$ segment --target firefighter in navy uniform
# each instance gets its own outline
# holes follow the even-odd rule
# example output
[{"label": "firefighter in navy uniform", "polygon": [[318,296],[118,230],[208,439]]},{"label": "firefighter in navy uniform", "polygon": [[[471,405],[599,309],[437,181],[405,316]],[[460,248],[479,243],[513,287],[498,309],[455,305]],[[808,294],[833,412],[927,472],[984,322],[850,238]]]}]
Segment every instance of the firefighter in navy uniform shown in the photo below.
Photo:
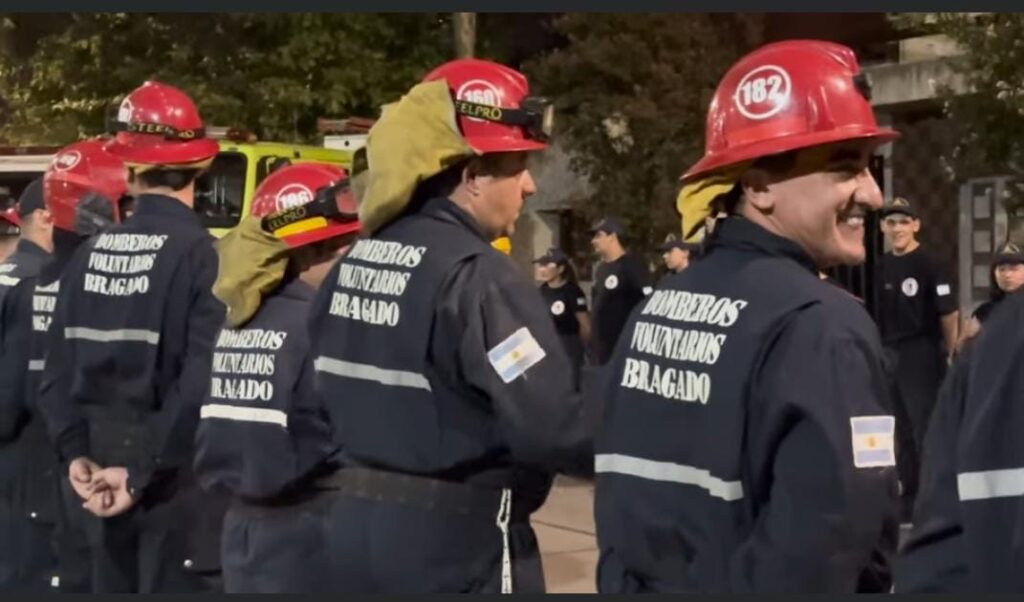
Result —
[{"label": "firefighter in navy uniform", "polygon": [[625,230],[615,218],[603,218],[591,228],[592,244],[601,261],[595,272],[592,294],[593,306],[593,335],[591,339],[594,359],[598,365],[603,365],[608,361],[631,311],[651,291],[650,276],[646,267],[638,257],[627,252],[621,243]]},{"label": "firefighter in navy uniform", "polygon": [[551,248],[542,256],[533,261],[542,282],[539,288],[564,347],[572,363],[576,388],[580,386],[580,376],[585,357],[585,345],[590,340],[591,323],[585,294],[576,281],[575,273],[565,253],[557,248]]},{"label": "firefighter in navy uniform", "polygon": [[[93,587],[96,592],[202,591],[207,586],[199,573],[206,561],[194,558],[190,529],[203,516],[190,502],[196,489],[191,473],[193,440],[201,403],[208,384],[213,341],[225,313],[211,291],[217,272],[217,258],[210,237],[193,211],[195,179],[218,152],[217,142],[204,137],[202,121],[192,101],[181,90],[156,82],[147,82],[123,99],[118,112],[119,132],[104,148],[127,164],[130,191],[138,198],[134,216],[83,245],[64,270],[50,329],[38,404],[61,459],[69,462],[68,480],[89,511],[101,518],[87,524],[93,563]],[[218,539],[210,539],[196,549],[216,548]]]},{"label": "firefighter in navy uniform", "polygon": [[1024,321],[1024,296],[1017,293],[1024,256],[1017,244],[1007,243],[993,259],[994,267],[1009,267],[1017,273],[1016,278],[1005,272],[995,285],[1006,293],[993,303],[981,329],[960,349],[942,386],[924,442],[920,485],[914,509],[914,526],[902,549],[896,572],[896,591],[901,593],[930,592],[1024,592],[1024,581],[1020,569],[1020,535],[1024,530],[1023,488],[1021,476],[1024,472],[1024,455],[1018,442],[1024,419],[1020,401],[1024,385],[1024,338],[1019,327]]},{"label": "firefighter in navy uniform", "polygon": [[53,244],[52,223],[45,211],[41,178],[30,183],[23,191],[16,209],[2,215],[5,220],[21,229],[15,251],[0,264],[0,532],[4,533],[6,543],[0,551],[0,591],[47,591],[54,571],[54,562],[50,539],[51,531],[49,517],[40,517],[38,510],[29,500],[24,477],[31,458],[22,440],[28,431],[24,407],[24,384],[28,367],[24,328],[28,324],[18,306],[15,290],[24,282],[33,278],[50,259]]},{"label": "firefighter in navy uniform", "polygon": [[325,525],[334,592],[462,592],[544,591],[537,541],[527,518],[545,501],[555,471],[586,472],[592,460],[591,426],[571,383],[571,367],[540,294],[508,258],[490,246],[490,241],[513,232],[515,220],[535,186],[526,165],[528,152],[543,150],[550,128],[550,103],[531,97],[524,75],[494,62],[466,59],[443,64],[397,103],[387,106],[369,135],[366,194],[360,198],[360,218],[368,238],[356,242],[330,273],[311,310],[311,331],[318,387],[343,455],[344,468],[321,482],[337,490]]},{"label": "firefighter in navy uniform", "polygon": [[234,501],[225,518],[222,557],[225,591],[271,593],[329,591],[325,581],[331,569],[325,562],[319,496],[310,479],[325,471],[333,448],[329,424],[315,400],[307,323],[310,302],[333,262],[358,233],[360,226],[345,171],[333,166],[309,163],[286,167],[269,175],[254,193],[252,217],[218,243],[222,267],[216,290],[228,308],[228,320],[217,339],[210,393],[202,407],[197,435],[196,474],[204,488],[227,492]]},{"label": "firefighter in navy uniform", "polygon": [[52,257],[36,276],[24,278],[12,294],[16,299],[17,347],[22,355],[15,361],[3,360],[0,390],[0,403],[4,408],[4,416],[16,418],[19,426],[21,502],[22,512],[46,534],[46,547],[55,549],[57,570],[47,567],[47,573],[57,577],[46,579],[46,587],[56,587],[63,592],[86,592],[90,590],[88,546],[83,529],[81,502],[66,480],[67,466],[59,465],[37,408],[39,381],[45,362],[47,332],[60,284],[60,276],[73,255],[84,241],[117,222],[117,203],[126,193],[125,167],[121,161],[103,150],[103,141],[93,140],[72,144],[58,152],[43,178],[42,195],[45,214],[37,218],[47,223],[44,246],[52,250]]},{"label": "firefighter in navy uniform", "polygon": [[[687,239],[709,211],[710,200],[724,193],[728,217],[717,223],[706,258],[668,279],[633,313],[608,367],[613,380],[596,445],[595,513],[600,556],[597,581],[601,592],[766,591],[887,591],[887,555],[894,551],[897,527],[894,430],[877,332],[863,308],[846,293],[818,279],[817,268],[864,261],[864,216],[882,205],[881,192],[867,168],[872,151],[897,134],[877,126],[850,48],[818,41],[790,41],[767,45],[739,60],[721,80],[709,110],[705,156],[685,174],[677,204]],[[750,86],[779,86],[778,94],[759,98],[743,93]],[[828,117],[813,107],[829,106]]]}]

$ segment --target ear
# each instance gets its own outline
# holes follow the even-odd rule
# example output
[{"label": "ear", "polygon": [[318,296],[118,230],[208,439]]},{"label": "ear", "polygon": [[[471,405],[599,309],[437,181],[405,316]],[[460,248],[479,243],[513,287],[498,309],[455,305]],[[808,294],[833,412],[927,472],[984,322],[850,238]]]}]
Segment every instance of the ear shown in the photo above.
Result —
[{"label": "ear", "polygon": [[912,220],[912,232],[916,234],[920,231],[921,225],[921,224],[920,220],[916,218]]},{"label": "ear", "polygon": [[761,169],[751,168],[744,172],[740,179],[744,199],[762,213],[770,213],[774,210],[775,196],[770,184],[771,179],[768,173]]},{"label": "ear", "polygon": [[883,234],[887,234],[888,232],[888,226],[886,220],[883,218],[879,220],[879,226],[880,230]]},{"label": "ear", "polygon": [[480,174],[480,167],[479,162],[475,159],[471,159],[462,170],[462,183],[466,190],[473,196],[480,196],[481,190],[478,181]]}]

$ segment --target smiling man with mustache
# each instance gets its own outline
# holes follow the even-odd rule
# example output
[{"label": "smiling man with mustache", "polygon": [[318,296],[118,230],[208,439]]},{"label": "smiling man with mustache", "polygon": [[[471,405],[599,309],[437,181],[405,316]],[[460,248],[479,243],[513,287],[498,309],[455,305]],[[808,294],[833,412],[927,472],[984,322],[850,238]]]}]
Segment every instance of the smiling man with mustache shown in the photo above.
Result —
[{"label": "smiling man with mustache", "polygon": [[724,77],[709,108],[705,156],[685,174],[678,203],[685,238],[692,239],[716,203],[726,211],[707,241],[708,255],[681,273],[667,277],[630,318],[608,367],[611,385],[596,446],[595,516],[601,556],[597,579],[601,592],[767,591],[886,591],[890,582],[888,560],[895,548],[896,496],[894,429],[877,331],[858,300],[817,277],[820,269],[864,262],[864,216],[882,207],[882,194],[867,165],[875,150],[898,135],[877,125],[867,99],[869,89],[851,49],[827,42],[793,41],[768,45],[741,59]]}]

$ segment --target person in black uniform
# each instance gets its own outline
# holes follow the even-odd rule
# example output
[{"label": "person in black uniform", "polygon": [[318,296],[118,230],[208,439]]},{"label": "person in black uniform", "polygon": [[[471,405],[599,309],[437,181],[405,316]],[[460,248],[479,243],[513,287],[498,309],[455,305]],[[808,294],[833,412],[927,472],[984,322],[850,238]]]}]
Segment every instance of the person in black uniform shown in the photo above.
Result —
[{"label": "person in black uniform", "polygon": [[662,254],[662,258],[669,275],[680,273],[689,266],[695,253],[699,250],[699,244],[687,242],[678,238],[673,234],[669,234],[659,248],[659,250]]},{"label": "person in black uniform", "polygon": [[960,348],[968,341],[975,338],[996,307],[1009,295],[1020,289],[1024,284],[1024,252],[1019,245],[1008,241],[993,257],[989,298],[975,309],[970,319],[966,321],[962,330],[959,344]]},{"label": "person in black uniform", "polygon": [[25,393],[24,385],[28,364],[23,333],[19,327],[27,327],[29,321],[21,315],[14,290],[38,274],[50,259],[53,248],[53,224],[43,202],[42,179],[36,179],[23,190],[16,210],[7,220],[21,228],[15,251],[0,264],[0,533],[4,534],[6,544],[0,547],[0,590],[48,592],[55,572],[55,562],[51,543],[52,517],[42,515],[26,479],[39,462],[32,463],[33,450],[26,443],[26,434],[31,433],[23,408]]},{"label": "person in black uniform", "polygon": [[24,277],[12,293],[13,311],[9,329],[13,342],[10,355],[5,355],[0,372],[0,404],[3,408],[4,433],[16,433],[19,456],[18,497],[22,513],[31,520],[45,541],[49,556],[56,552],[56,570],[51,562],[36,581],[47,588],[56,587],[62,592],[90,592],[90,563],[80,498],[75,495],[66,479],[67,467],[59,465],[38,410],[37,394],[46,354],[46,339],[62,273],[73,254],[86,239],[111,226],[117,219],[116,203],[126,192],[125,168],[121,161],[103,150],[103,141],[92,140],[69,145],[56,154],[42,181],[42,210],[33,218],[26,218],[25,223],[40,222],[46,226],[30,225],[26,231],[39,237],[40,244],[53,252],[36,275]]},{"label": "person in black uniform", "polygon": [[134,216],[82,245],[65,269],[52,318],[38,404],[58,453],[69,464],[68,479],[88,510],[100,518],[87,525],[93,560],[93,587],[96,592],[202,591],[207,587],[200,573],[210,561],[194,555],[216,544],[217,539],[190,550],[193,525],[206,516],[191,502],[196,487],[190,471],[199,406],[208,386],[214,336],[223,322],[224,309],[210,291],[217,274],[217,258],[210,237],[192,210],[195,179],[219,151],[216,141],[203,137],[203,125],[192,101],[181,90],[156,82],[147,82],[123,99],[117,116],[121,130],[104,148],[127,164],[130,191],[138,198]]},{"label": "person in black uniform", "polygon": [[573,365],[574,381],[578,389],[580,384],[580,375],[585,356],[585,347],[590,338],[591,323],[585,294],[576,281],[575,273],[565,253],[557,248],[551,248],[545,254],[533,261],[537,266],[537,275],[542,282],[539,289],[546,303],[564,347]]},{"label": "person in black uniform", "polygon": [[898,392],[898,416],[907,418],[897,422],[901,445],[900,472],[903,489],[903,519],[908,522],[917,487],[924,436],[949,357],[955,350],[958,334],[959,315],[953,283],[922,248],[915,237],[921,226],[914,209],[906,199],[898,197],[882,211],[881,228],[892,249],[881,257],[878,268],[881,291],[878,313],[878,326],[887,352],[894,367]]},{"label": "person in black uniform", "polygon": [[[345,171],[334,166],[307,163],[282,168],[268,176],[255,191],[251,221],[238,227],[218,244],[222,269],[215,291],[228,307],[228,321],[217,337],[210,390],[200,412],[195,463],[197,478],[204,488],[232,496],[233,503],[225,518],[221,550],[225,591],[267,593],[328,591],[326,578],[332,568],[326,564],[320,519],[322,502],[311,480],[324,469],[332,448],[330,426],[315,400],[307,323],[309,304],[336,257],[358,233],[360,227]],[[288,199],[297,190],[310,191],[291,208]],[[279,267],[265,277],[269,263]],[[252,231],[269,231],[255,237]]]},{"label": "person in black uniform", "polygon": [[[894,420],[889,411],[881,345],[869,316],[854,298],[818,278],[818,269],[864,261],[864,215],[882,205],[881,193],[867,166],[874,150],[897,134],[877,126],[859,82],[857,61],[851,49],[825,41],[790,41],[767,45],[742,58],[721,80],[709,111],[705,157],[684,175],[680,203],[684,236],[691,237],[712,197],[726,190],[728,217],[718,222],[706,257],[681,273],[667,278],[630,318],[608,367],[611,384],[596,447],[595,515],[599,548],[598,587],[601,592],[741,592],[886,591],[889,587],[887,560],[897,535]],[[785,93],[744,104],[743,85],[763,73],[788,75]],[[831,108],[827,118],[815,109],[821,102]],[[794,136],[792,122],[807,128]]]},{"label": "person in black uniform", "polygon": [[554,472],[586,473],[592,464],[592,414],[585,411],[573,387],[571,366],[540,293],[507,256],[492,248],[489,241],[512,233],[525,199],[536,190],[526,164],[529,151],[543,150],[551,126],[550,103],[530,96],[526,78],[515,70],[486,60],[462,59],[439,66],[399,101],[386,109],[370,134],[367,194],[360,201],[360,218],[368,237],[357,242],[335,266],[314,301],[310,324],[318,390],[329,415],[344,467],[320,483],[336,490],[325,525],[333,592],[453,592],[544,591],[544,581],[536,539],[528,518],[546,499]]},{"label": "person in black uniform", "polygon": [[624,249],[621,240],[625,230],[615,218],[603,218],[591,228],[592,244],[601,261],[595,272],[592,294],[594,330],[592,338],[593,355],[597,364],[602,365],[607,362],[631,311],[651,290],[649,273],[641,260]]}]

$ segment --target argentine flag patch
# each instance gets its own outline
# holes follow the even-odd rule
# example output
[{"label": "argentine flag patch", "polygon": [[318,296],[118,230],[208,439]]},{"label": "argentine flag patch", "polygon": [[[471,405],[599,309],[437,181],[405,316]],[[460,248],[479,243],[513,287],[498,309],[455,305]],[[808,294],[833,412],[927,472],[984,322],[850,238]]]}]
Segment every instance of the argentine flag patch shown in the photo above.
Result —
[{"label": "argentine flag patch", "polygon": [[860,468],[887,467],[895,465],[895,444],[894,440],[895,420],[893,416],[863,416],[859,417],[851,417],[851,427],[854,463],[855,467]]},{"label": "argentine flag patch", "polygon": [[488,360],[504,383],[510,383],[547,355],[526,327],[522,327],[488,352]]}]

